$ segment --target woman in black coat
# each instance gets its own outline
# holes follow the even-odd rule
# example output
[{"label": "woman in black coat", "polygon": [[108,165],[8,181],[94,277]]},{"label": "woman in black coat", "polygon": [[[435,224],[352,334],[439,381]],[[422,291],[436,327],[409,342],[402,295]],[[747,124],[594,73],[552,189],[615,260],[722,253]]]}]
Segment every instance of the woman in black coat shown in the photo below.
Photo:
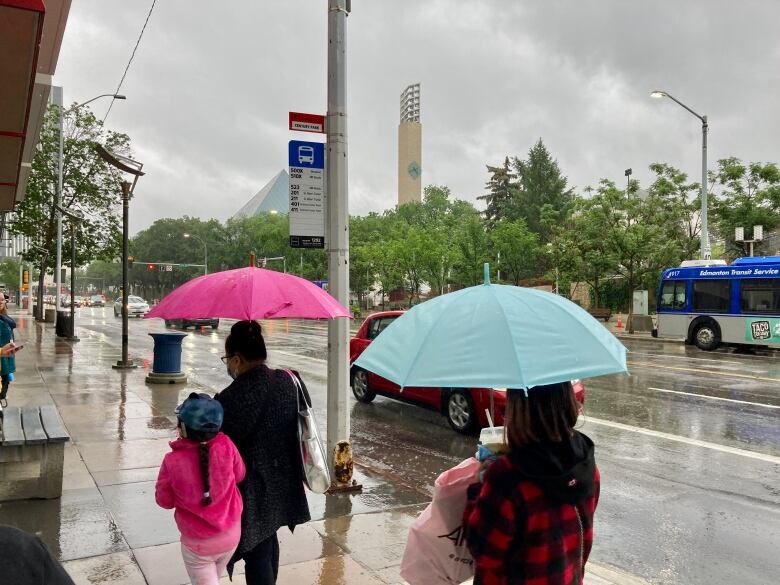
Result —
[{"label": "woman in black coat", "polygon": [[234,382],[215,397],[224,407],[224,419],[222,430],[236,445],[246,465],[247,475],[240,487],[244,504],[241,541],[227,570],[232,574],[233,562],[243,558],[246,565],[246,585],[267,585],[276,583],[279,560],[279,546],[276,534],[280,527],[286,526],[293,530],[295,526],[310,521],[310,516],[304,488],[297,429],[298,400],[296,387],[286,371],[269,369],[265,364],[267,354],[260,324],[255,321],[241,321],[234,324],[225,343],[225,355],[222,359]]}]

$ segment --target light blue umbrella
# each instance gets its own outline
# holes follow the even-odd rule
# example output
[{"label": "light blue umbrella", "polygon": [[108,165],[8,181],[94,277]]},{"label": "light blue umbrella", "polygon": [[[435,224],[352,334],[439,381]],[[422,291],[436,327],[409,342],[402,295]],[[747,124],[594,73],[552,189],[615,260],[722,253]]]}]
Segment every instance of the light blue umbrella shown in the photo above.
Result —
[{"label": "light blue umbrella", "polygon": [[489,284],[488,267],[485,264],[485,284],[437,297],[414,307],[389,325],[356,360],[356,365],[405,387],[447,387],[524,388],[627,371],[626,358],[627,349],[601,324],[578,305],[556,294],[527,288]]}]

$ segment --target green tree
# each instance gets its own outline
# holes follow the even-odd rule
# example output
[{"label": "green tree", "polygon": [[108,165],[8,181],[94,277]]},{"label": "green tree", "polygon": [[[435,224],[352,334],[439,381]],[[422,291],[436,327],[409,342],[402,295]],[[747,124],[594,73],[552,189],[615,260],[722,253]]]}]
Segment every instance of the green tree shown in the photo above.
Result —
[{"label": "green tree", "polygon": [[[666,202],[663,198],[650,192],[645,196],[638,196],[637,192],[631,193],[629,197],[611,181],[602,180],[594,198],[596,204],[591,210],[595,216],[594,223],[604,227],[603,237],[614,254],[616,274],[624,279],[630,296],[640,284],[656,283],[662,268],[678,263],[681,253],[679,241],[669,237],[667,225]],[[629,296],[629,327],[632,321],[632,304]]]},{"label": "green tree", "polygon": [[[726,243],[726,253],[732,257],[745,255],[744,245],[734,241],[735,227],[744,227],[746,232],[745,236],[750,237],[754,225],[762,225],[766,231],[776,228],[780,223],[780,170],[775,163],[757,163],[743,164],[738,158],[732,157],[718,161],[718,169],[714,176],[714,189],[718,190],[714,198],[715,224],[718,234]],[[763,249],[759,243],[758,248],[759,252]]]},{"label": "green tree", "polygon": [[696,182],[689,182],[687,174],[667,164],[656,163],[650,165],[650,169],[656,176],[650,188],[651,193],[667,202],[666,210],[669,220],[666,224],[669,229],[669,236],[678,240],[682,251],[680,260],[690,259],[698,257],[700,246],[701,216],[700,214],[701,202],[700,184]]},{"label": "green tree", "polygon": [[454,240],[455,258],[453,268],[453,283],[459,286],[473,286],[483,282],[483,266],[490,258],[489,239],[485,230],[485,226],[475,209],[472,214],[464,219],[457,229]]},{"label": "green tree", "polygon": [[490,233],[490,238],[493,244],[494,251],[500,255],[500,263],[496,262],[496,268],[500,268],[504,278],[518,286],[521,280],[537,275],[536,274],[539,249],[538,235],[530,231],[523,220],[519,219],[515,221],[501,220]]},{"label": "green tree", "polygon": [[[513,191],[505,217],[511,220],[523,219],[530,230],[540,235],[541,242],[549,242],[550,234],[541,220],[546,219],[549,226],[552,214],[560,222],[571,212],[574,197],[572,189],[567,187],[567,178],[562,174],[557,161],[553,158],[540,138],[529,151],[526,159],[514,158],[513,163],[517,179],[517,188]],[[548,205],[544,217],[542,211]]]},{"label": "green tree", "polygon": [[[83,274],[83,282],[90,283],[99,287],[103,294],[107,294],[110,290],[117,291],[121,288],[122,280],[122,265],[119,261],[110,262],[102,260],[96,260],[89,264]],[[77,274],[77,282],[79,285],[79,276]]]},{"label": "green tree", "polygon": [[[64,151],[62,207],[78,209],[84,212],[85,219],[79,222],[76,238],[77,265],[81,266],[97,258],[110,259],[119,253],[120,233],[118,211],[119,199],[119,178],[112,168],[94,153],[94,144],[98,141],[114,152],[128,155],[130,142],[127,135],[105,130],[89,109],[84,107],[64,111]],[[45,116],[39,144],[33,158],[31,171],[24,200],[17,205],[15,222],[8,228],[10,233],[26,237],[46,252],[30,251],[24,255],[24,259],[33,263],[40,270],[39,290],[42,295],[44,275],[55,257],[57,228],[55,204],[56,198],[55,187],[58,182],[59,107],[51,106]],[[63,257],[68,258],[67,240]]]},{"label": "green tree", "polygon": [[512,170],[508,155],[505,159],[503,166],[497,167],[487,165],[487,169],[490,177],[486,185],[487,192],[476,199],[485,201],[486,207],[484,214],[488,226],[492,228],[500,220],[506,216],[508,206],[517,191],[517,186],[516,182],[517,176]]},{"label": "green tree", "polygon": [[14,291],[18,291],[20,283],[19,279],[20,265],[18,261],[12,258],[4,258],[0,264],[0,281],[6,286],[6,292]]}]

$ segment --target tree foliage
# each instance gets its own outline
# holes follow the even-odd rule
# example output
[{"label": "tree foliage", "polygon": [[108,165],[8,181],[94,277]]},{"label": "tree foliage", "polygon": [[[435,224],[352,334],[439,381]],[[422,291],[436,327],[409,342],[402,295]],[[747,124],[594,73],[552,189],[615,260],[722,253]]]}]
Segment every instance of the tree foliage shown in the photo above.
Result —
[{"label": "tree foliage", "polygon": [[[780,170],[775,163],[756,163],[744,164],[736,156],[718,161],[718,167],[714,177],[714,187],[717,191],[714,198],[715,226],[718,234],[726,243],[726,252],[731,258],[746,254],[743,245],[735,241],[735,227],[745,227],[745,238],[751,238],[754,225],[763,225],[765,232],[777,228],[780,223]],[[756,246],[759,252],[763,249],[760,243]]]}]

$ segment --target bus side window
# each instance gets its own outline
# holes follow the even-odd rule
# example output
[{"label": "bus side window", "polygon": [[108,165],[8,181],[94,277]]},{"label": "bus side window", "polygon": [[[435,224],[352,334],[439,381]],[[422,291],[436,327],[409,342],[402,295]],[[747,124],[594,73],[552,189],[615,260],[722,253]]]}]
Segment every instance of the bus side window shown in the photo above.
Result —
[{"label": "bus side window", "polygon": [[740,305],[742,313],[780,314],[780,279],[746,279],[741,282],[740,299]]},{"label": "bus side window", "polygon": [[686,281],[666,281],[663,285],[659,305],[660,309],[675,310],[684,309],[686,302]]},{"label": "bus side window", "polygon": [[730,311],[731,286],[729,280],[699,280],[693,282],[693,310],[699,312],[711,312],[726,313]]}]

